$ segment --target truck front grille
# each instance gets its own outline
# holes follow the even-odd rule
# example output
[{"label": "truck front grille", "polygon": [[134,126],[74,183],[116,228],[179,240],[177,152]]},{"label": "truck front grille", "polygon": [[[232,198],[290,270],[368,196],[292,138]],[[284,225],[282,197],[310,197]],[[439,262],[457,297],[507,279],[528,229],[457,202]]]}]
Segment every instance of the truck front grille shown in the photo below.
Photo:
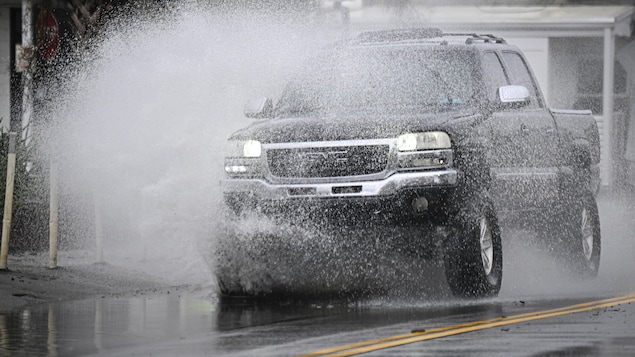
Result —
[{"label": "truck front grille", "polygon": [[276,177],[293,178],[319,178],[353,176],[376,174],[385,170],[388,164],[389,150],[389,145],[367,145],[363,146],[328,147],[275,149],[266,150],[269,169],[272,175]]}]

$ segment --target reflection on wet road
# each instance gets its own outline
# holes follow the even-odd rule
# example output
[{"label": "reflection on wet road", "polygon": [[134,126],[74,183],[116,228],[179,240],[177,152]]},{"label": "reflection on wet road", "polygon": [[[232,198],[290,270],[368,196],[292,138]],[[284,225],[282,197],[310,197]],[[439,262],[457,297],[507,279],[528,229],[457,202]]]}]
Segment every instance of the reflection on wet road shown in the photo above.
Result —
[{"label": "reflection on wet road", "polygon": [[[635,312],[635,294],[609,300],[593,301],[577,299],[532,301],[492,301],[386,305],[337,302],[287,303],[265,303],[221,302],[199,296],[170,294],[158,296],[95,299],[38,305],[0,317],[0,356],[78,356],[95,355],[134,356],[283,355],[341,356],[372,352],[382,355],[432,355],[439,353],[489,355],[524,355],[557,350],[571,351],[571,347],[602,342],[612,348],[601,350],[626,355],[635,352],[632,327]],[[543,337],[549,335],[549,343],[527,348],[527,339]],[[489,346],[482,340],[499,339],[504,332],[506,343]]]},{"label": "reflection on wet road", "polygon": [[487,329],[543,319],[605,308],[612,308],[616,305],[630,304],[635,301],[635,293],[624,296],[577,304],[566,307],[509,316],[504,315],[496,318],[478,321],[472,321],[451,326],[423,329],[414,329],[410,333],[393,336],[325,349],[300,356],[300,357],[319,356],[351,356],[396,347],[400,347],[408,344],[442,338]]},{"label": "reflection on wet road", "polygon": [[75,355],[79,356],[102,351],[117,347],[140,343],[150,343],[179,338],[199,331],[210,331],[214,325],[214,304],[206,300],[166,295],[166,296],[119,299],[97,299],[37,305],[0,317],[0,356],[28,355],[63,356]]}]

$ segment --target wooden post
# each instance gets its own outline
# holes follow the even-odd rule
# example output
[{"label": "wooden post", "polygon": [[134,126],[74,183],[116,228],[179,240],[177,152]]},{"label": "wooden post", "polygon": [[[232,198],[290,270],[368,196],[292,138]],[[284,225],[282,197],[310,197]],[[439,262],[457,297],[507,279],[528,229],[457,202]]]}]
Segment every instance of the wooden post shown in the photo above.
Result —
[{"label": "wooden post", "polygon": [[95,227],[96,241],[96,257],[97,263],[104,263],[103,250],[103,220],[101,202],[100,198],[96,192],[94,198]]},{"label": "wooden post", "polygon": [[0,252],[0,270],[4,270],[8,269],[8,254],[10,237],[13,203],[14,184],[15,178],[16,154],[16,138],[17,134],[14,131],[9,134],[9,143],[7,163],[7,173],[5,194],[4,207],[4,212],[2,228],[2,234]]},{"label": "wooden post", "polygon": [[49,268],[53,269],[57,268],[57,259],[58,237],[58,217],[59,213],[58,211],[59,207],[58,202],[58,172],[57,165],[54,160],[54,158],[51,158],[50,167],[50,206],[49,229],[49,243],[50,247],[49,254]]}]

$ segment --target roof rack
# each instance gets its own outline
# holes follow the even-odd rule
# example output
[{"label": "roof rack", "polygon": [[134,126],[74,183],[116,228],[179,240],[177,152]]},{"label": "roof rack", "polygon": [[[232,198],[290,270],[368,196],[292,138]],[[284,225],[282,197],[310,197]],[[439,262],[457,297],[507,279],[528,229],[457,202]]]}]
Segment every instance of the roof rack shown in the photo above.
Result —
[{"label": "roof rack", "polygon": [[505,44],[507,43],[503,38],[495,36],[491,34],[487,34],[465,33],[444,33],[443,36],[466,36],[468,37],[465,42],[467,44],[471,44],[477,41],[481,41],[485,43],[492,43]]},{"label": "roof rack", "polygon": [[411,28],[407,29],[401,29],[378,31],[363,32],[357,36],[357,40],[362,43],[379,42],[396,41],[413,40],[435,38],[443,36],[443,30],[436,28]]},{"label": "roof rack", "polygon": [[471,44],[477,41],[481,41],[484,43],[496,43],[505,44],[506,42],[503,38],[495,36],[491,34],[461,33],[444,33],[440,28],[409,28],[407,29],[400,29],[364,32],[358,35],[356,40],[362,43],[371,43],[382,42],[399,41],[416,40],[438,38],[446,36],[464,36],[468,37],[465,42],[467,44]]}]

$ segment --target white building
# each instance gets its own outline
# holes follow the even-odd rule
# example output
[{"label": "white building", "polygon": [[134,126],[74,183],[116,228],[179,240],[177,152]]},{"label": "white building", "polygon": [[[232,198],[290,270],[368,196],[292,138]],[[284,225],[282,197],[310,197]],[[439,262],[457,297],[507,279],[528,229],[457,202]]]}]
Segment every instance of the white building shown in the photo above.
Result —
[{"label": "white building", "polygon": [[7,129],[10,118],[10,94],[11,60],[11,20],[11,9],[10,4],[0,5],[0,118],[2,118],[2,127]]}]

